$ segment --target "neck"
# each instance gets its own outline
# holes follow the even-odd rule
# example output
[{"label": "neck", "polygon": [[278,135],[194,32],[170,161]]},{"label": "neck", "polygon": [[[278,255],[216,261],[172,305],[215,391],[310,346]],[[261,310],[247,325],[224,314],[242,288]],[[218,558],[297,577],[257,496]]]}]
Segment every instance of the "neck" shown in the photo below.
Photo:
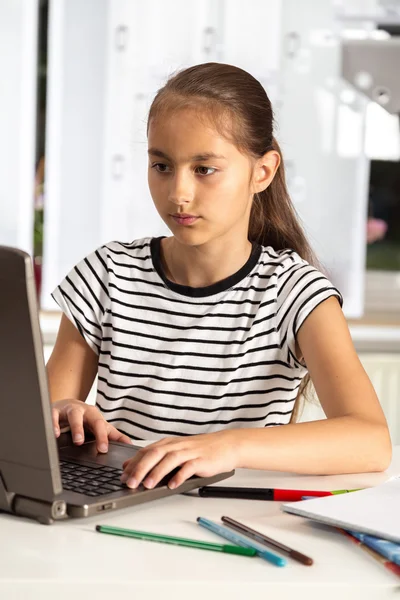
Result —
[{"label": "neck", "polygon": [[177,284],[197,288],[210,286],[236,273],[247,261],[251,255],[252,244],[246,238],[240,243],[231,244],[229,253],[226,249],[228,245],[225,239],[216,240],[199,246],[191,246],[180,243],[174,236],[161,240],[161,256],[162,264],[166,277],[171,281]]}]

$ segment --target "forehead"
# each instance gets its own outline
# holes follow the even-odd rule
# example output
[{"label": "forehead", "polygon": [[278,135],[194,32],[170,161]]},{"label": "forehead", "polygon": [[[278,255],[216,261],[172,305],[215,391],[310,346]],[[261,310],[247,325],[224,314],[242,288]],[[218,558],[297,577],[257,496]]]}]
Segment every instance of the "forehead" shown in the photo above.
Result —
[{"label": "forehead", "polygon": [[148,143],[149,149],[158,149],[172,157],[193,156],[208,153],[223,155],[227,158],[234,156],[240,152],[228,137],[228,128],[226,136],[222,133],[210,117],[205,116],[194,109],[183,109],[172,113],[166,113],[150,119],[148,131]]}]

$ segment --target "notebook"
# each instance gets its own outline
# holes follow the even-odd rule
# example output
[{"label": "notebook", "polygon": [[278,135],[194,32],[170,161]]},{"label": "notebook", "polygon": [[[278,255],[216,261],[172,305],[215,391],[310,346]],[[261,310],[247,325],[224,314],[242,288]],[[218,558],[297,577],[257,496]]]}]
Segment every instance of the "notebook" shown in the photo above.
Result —
[{"label": "notebook", "polygon": [[400,477],[396,477],[383,484],[370,488],[349,493],[282,504],[281,509],[285,512],[311,519],[318,522],[400,543]]},{"label": "notebook", "polygon": [[349,530],[349,533],[358,540],[367,546],[379,553],[379,554],[395,564],[400,566],[400,544],[397,544],[388,540],[383,539],[365,534]]}]

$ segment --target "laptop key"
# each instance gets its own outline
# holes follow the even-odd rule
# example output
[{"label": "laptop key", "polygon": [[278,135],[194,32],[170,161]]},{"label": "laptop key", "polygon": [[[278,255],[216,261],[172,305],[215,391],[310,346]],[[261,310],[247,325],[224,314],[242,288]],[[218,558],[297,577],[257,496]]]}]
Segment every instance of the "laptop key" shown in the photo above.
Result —
[{"label": "laptop key", "polygon": [[104,488],[105,488],[111,491],[120,491],[120,490],[125,488],[126,487],[121,484],[119,485],[115,485],[107,483],[108,484],[104,484]]},{"label": "laptop key", "polygon": [[111,493],[111,491],[105,487],[99,487],[98,489],[97,487],[97,492],[99,495],[103,495]]},{"label": "laptop key", "polygon": [[90,486],[95,487],[99,487],[101,486],[101,482],[100,482],[96,480],[91,480],[90,485]]},{"label": "laptop key", "polygon": [[109,494],[118,491],[120,491],[126,487],[119,479],[124,470],[118,468],[100,465],[92,466],[94,467],[61,461],[60,467],[64,489],[73,492],[87,495],[92,497]]},{"label": "laptop key", "polygon": [[71,484],[65,483],[63,485],[63,489],[66,490],[72,490],[72,486],[73,487]]}]

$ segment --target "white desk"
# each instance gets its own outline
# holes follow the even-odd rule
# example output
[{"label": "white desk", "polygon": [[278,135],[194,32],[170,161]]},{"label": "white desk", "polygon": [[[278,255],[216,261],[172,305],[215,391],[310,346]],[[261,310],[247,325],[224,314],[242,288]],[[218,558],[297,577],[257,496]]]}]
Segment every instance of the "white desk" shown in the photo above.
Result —
[{"label": "white desk", "polygon": [[[301,598],[324,600],[400,598],[400,579],[336,531],[280,511],[280,504],[274,502],[210,499],[179,495],[94,518],[64,522],[48,526],[4,514],[0,514],[0,600],[67,600],[139,599],[210,600],[222,598],[233,600],[252,598],[291,600]],[[100,534],[94,531],[95,523],[107,524],[223,543],[222,539],[196,525],[196,517],[203,516],[218,520],[224,514],[244,522],[312,557],[316,563],[309,568],[289,559],[287,567],[279,568],[257,558],[249,558]],[[322,477],[296,476],[291,474],[244,470],[238,470],[234,478],[226,481],[225,485],[233,485],[319,489],[359,488],[378,484],[395,474],[400,474],[400,447],[396,447],[391,467],[386,473]]]}]

